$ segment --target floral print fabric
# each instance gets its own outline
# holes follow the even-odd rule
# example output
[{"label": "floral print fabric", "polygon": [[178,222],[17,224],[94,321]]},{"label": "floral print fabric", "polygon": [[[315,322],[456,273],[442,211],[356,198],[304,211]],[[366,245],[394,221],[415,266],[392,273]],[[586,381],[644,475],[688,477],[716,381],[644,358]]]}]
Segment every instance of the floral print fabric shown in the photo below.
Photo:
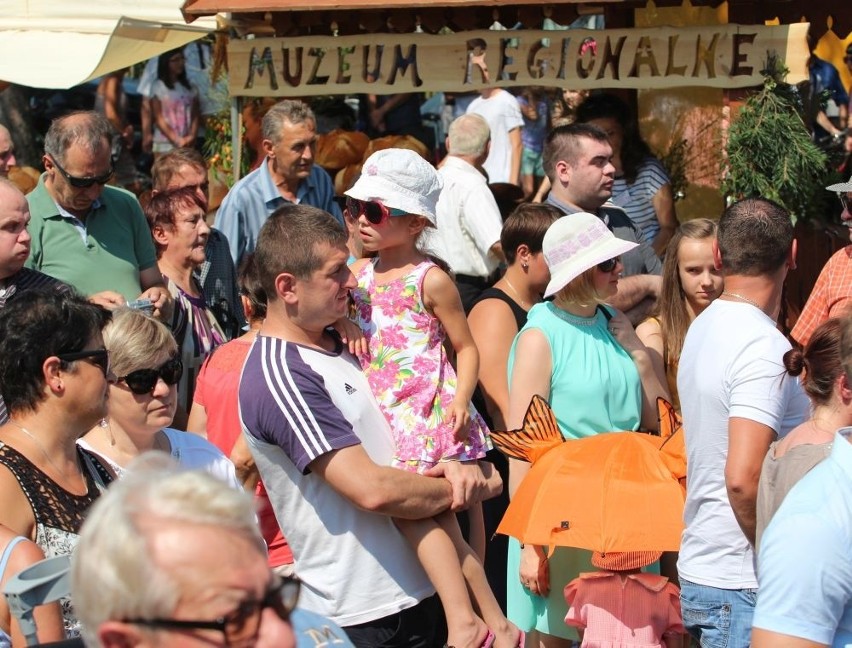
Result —
[{"label": "floral print fabric", "polygon": [[468,440],[459,444],[453,437],[451,422],[445,420],[456,393],[457,377],[444,348],[445,331],[440,321],[428,311],[422,299],[422,285],[426,274],[435,264],[429,261],[422,262],[406,275],[385,284],[377,284],[374,278],[374,261],[365,265],[358,273],[358,287],[352,291],[358,323],[369,343],[369,355],[359,359],[381,409],[392,429],[396,446],[396,455],[393,465],[415,472],[421,472],[441,461],[479,459],[491,447],[486,426],[481,416],[470,406],[471,425]]}]

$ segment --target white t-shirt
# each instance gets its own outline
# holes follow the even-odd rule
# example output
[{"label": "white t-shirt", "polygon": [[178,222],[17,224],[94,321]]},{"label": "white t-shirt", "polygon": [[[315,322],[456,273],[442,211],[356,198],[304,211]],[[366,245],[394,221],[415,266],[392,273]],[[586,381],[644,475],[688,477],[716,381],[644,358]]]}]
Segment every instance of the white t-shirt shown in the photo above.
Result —
[{"label": "white t-shirt", "polygon": [[391,518],[359,509],[309,468],[315,459],[335,450],[360,444],[376,464],[389,466],[395,450],[389,427],[356,360],[345,351],[330,353],[259,334],[244,364],[240,383],[239,400],[241,424],[282,531],[292,549],[297,573],[303,584],[299,606],[331,619],[343,628],[379,619],[412,607],[435,592],[410,545],[395,526]]},{"label": "white t-shirt", "polygon": [[467,109],[468,114],[475,113],[480,115],[488,122],[491,133],[491,146],[489,154],[483,166],[488,174],[488,183],[507,183],[512,181],[510,177],[512,157],[512,150],[509,137],[509,132],[523,126],[523,117],[516,99],[512,94],[504,90],[500,90],[487,99],[479,97],[474,100]]},{"label": "white t-shirt", "polygon": [[757,588],[754,551],[736,520],[728,498],[725,480],[725,469],[728,451],[728,421],[730,417],[744,418],[769,426],[782,437],[808,417],[809,403],[797,379],[786,374],[781,358],[791,346],[768,316],[750,304],[716,299],[689,327],[680,359],[677,382],[682,408],[687,456],[687,495],[684,516],[686,527],[682,537],[678,566],[679,576],[695,583],[725,589]]},{"label": "white t-shirt", "polygon": [[487,184],[485,177],[472,165],[458,157],[448,156],[439,172],[444,184],[437,203],[437,226],[446,260],[454,273],[485,278],[495,270],[499,262],[498,258],[489,252],[490,248],[501,239],[502,219],[495,199]]}]

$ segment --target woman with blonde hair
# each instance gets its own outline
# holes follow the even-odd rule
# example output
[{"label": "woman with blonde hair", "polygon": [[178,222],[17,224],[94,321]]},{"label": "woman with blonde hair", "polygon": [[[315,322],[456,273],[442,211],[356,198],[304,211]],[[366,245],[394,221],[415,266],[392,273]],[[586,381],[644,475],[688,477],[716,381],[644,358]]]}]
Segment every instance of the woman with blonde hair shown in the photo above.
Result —
[{"label": "woman with blonde hair", "polygon": [[78,443],[95,454],[110,466],[117,476],[121,477],[129,463],[140,454],[148,450],[159,450],[168,453],[184,467],[204,470],[238,488],[233,465],[218,448],[200,436],[170,428],[178,404],[177,385],[183,375],[183,367],[175,340],[166,326],[139,310],[124,308],[114,312],[112,320],[104,330],[104,343],[110,354],[112,368],[117,380],[109,385],[107,416],[102,423],[92,428]]},{"label": "woman with blonde hair", "polygon": [[[645,347],[640,341],[626,316],[605,304],[616,292],[623,267],[619,258],[638,244],[617,239],[598,216],[581,212],[558,219],[544,235],[543,252],[551,277],[544,296],[554,296],[553,301],[535,305],[529,312],[527,323],[516,338],[509,356],[509,392],[508,429],[520,428],[531,400],[536,394],[549,402],[564,437],[581,438],[618,430],[656,429],[656,397],[664,392]],[[562,591],[567,583],[591,567],[591,552],[561,547],[548,556],[548,547],[521,544],[510,538],[507,586],[508,618],[523,630],[536,629],[536,648],[564,648],[577,640],[577,632],[563,623],[568,609]],[[530,468],[528,463],[510,459],[509,490],[511,497]]]},{"label": "woman with blonde hair", "polygon": [[715,221],[701,218],[681,224],[668,245],[663,267],[661,293],[655,314],[637,326],[636,333],[649,350],[659,376],[665,376],[669,399],[676,411],[680,411],[677,389],[677,370],[682,347],[689,325],[710,303],[721,295],[724,285],[723,277],[714,264],[713,249],[717,228]]}]

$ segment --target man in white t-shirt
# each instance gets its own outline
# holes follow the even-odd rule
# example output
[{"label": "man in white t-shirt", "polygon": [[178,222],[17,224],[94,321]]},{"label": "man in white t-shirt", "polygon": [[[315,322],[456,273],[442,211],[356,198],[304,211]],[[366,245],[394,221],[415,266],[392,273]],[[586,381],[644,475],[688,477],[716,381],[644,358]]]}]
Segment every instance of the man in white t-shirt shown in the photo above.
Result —
[{"label": "man in white t-shirt", "polygon": [[521,130],[523,118],[516,99],[511,93],[500,88],[489,88],[481,92],[481,96],[474,100],[467,109],[467,114],[479,114],[487,121],[491,132],[491,143],[490,152],[483,165],[488,177],[488,183],[508,183],[520,185],[520,168],[522,151]]},{"label": "man in white t-shirt", "polygon": [[468,313],[479,294],[488,287],[488,280],[503,257],[500,239],[502,228],[502,219],[497,203],[480,169],[489,152],[490,129],[485,119],[478,114],[466,114],[454,120],[450,126],[446,143],[448,152],[439,173],[443,181],[443,188],[437,203],[437,227],[446,261],[453,270],[465,310]]},{"label": "man in white t-shirt", "polygon": [[791,345],[776,327],[784,280],[789,269],[795,267],[796,248],[790,216],[781,206],[759,197],[734,203],[722,216],[714,249],[715,263],[725,276],[725,291],[689,327],[681,354],[678,375],[688,461],[685,524],[678,565],[684,626],[703,645],[748,646],[757,591],[754,549],[756,496],[762,463],[771,442],[804,421],[808,414],[808,401],[797,380],[787,375],[781,358]]},{"label": "man in white t-shirt", "polygon": [[240,382],[239,403],[242,428],[281,527],[294,553],[296,572],[303,584],[300,605],[341,625],[357,648],[395,646],[432,647],[439,627],[434,591],[414,552],[389,516],[417,520],[500,493],[499,475],[486,479],[477,464],[441,463],[431,478],[389,467],[395,449],[390,428],[358,363],[328,326],[347,314],[350,291],[357,284],[348,266],[347,231],[329,214],[309,205],[287,205],[274,212],[261,229],[254,258],[262,284],[268,296],[267,316],[245,362]]}]

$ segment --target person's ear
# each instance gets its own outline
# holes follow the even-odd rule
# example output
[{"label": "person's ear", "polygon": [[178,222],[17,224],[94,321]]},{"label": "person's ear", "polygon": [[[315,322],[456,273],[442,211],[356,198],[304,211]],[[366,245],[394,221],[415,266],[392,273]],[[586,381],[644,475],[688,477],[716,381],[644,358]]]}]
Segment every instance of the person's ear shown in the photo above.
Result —
[{"label": "person's ear", "polygon": [[278,275],[275,279],[276,297],[287,304],[296,304],[298,300],[297,286],[299,281],[293,274],[284,272]]},{"label": "person's ear", "polygon": [[418,216],[410,219],[408,224],[409,232],[412,236],[416,236],[420,234],[426,227],[429,223],[428,219],[422,216]]},{"label": "person's ear", "polygon": [[796,266],[798,247],[796,239],[793,239],[790,250],[788,254],[788,267],[792,270],[796,269],[797,265]]},{"label": "person's ear", "polygon": [[714,262],[714,266],[717,271],[722,271],[722,259],[720,250],[718,244],[718,240],[714,239],[712,243],[712,249]]},{"label": "person's ear", "polygon": [[137,626],[119,621],[105,621],[100,626],[97,633],[100,644],[103,648],[140,648],[147,645],[147,640],[145,635]]},{"label": "person's ear", "polygon": [[849,377],[844,370],[838,378],[840,395],[841,399],[844,404],[848,404],[852,403],[852,386],[850,383]]},{"label": "person's ear", "polygon": [[569,184],[573,169],[569,163],[565,160],[556,160],[554,168],[556,179],[565,184]]},{"label": "person's ear", "polygon": [[254,314],[254,307],[250,299],[245,295],[240,294],[240,300],[243,312],[247,322],[250,322]]},{"label": "person's ear", "polygon": [[65,373],[62,361],[56,356],[50,356],[43,361],[42,370],[45,383],[45,389],[55,393],[61,393],[64,389],[64,384],[63,373]]},{"label": "person's ear", "polygon": [[166,227],[160,224],[156,224],[152,229],[152,237],[157,244],[161,246],[167,246],[170,241],[169,233]]},{"label": "person's ear", "polygon": [[515,256],[517,260],[521,262],[522,267],[525,269],[528,267],[532,254],[527,244],[523,243],[517,247]]},{"label": "person's ear", "polygon": [[264,152],[267,157],[273,159],[275,158],[274,149],[274,145],[272,141],[267,139],[263,139],[261,144]]}]

